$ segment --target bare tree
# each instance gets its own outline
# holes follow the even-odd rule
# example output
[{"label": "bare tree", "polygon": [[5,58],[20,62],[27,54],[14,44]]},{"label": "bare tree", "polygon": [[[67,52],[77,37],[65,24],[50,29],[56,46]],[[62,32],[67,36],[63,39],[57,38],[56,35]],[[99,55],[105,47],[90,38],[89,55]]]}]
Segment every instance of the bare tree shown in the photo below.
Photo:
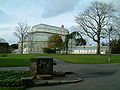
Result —
[{"label": "bare tree", "polygon": [[81,34],[83,34],[87,36],[97,43],[97,54],[100,54],[100,42],[101,38],[105,38],[108,32],[107,33],[107,29],[105,29],[106,27],[109,23],[113,16],[114,11],[115,13],[114,7],[112,3],[108,3],[97,1],[93,1],[95,2],[92,2],[90,6],[82,13],[78,14],[79,15],[75,17],[75,20],[77,24],[81,27],[82,27],[83,30],[79,30]]},{"label": "bare tree", "polygon": [[115,29],[114,32],[111,33],[114,35],[115,39],[116,39],[120,38],[120,15],[118,15],[118,16],[114,18],[114,23],[113,21],[114,29]]},{"label": "bare tree", "polygon": [[18,26],[16,26],[16,30],[13,34],[17,37],[19,38],[20,46],[20,53],[23,54],[23,50],[24,46],[23,48],[24,42],[25,40],[29,30],[30,30],[30,25],[29,27],[27,23],[20,23],[22,22],[18,23]]}]

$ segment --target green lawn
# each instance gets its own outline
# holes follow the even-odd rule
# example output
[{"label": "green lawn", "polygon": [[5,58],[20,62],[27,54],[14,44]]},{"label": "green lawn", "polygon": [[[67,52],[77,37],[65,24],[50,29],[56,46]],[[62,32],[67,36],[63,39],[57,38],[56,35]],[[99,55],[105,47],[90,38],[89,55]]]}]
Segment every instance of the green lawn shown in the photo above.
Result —
[{"label": "green lawn", "polygon": [[92,55],[94,54],[89,55],[85,54],[87,55],[84,54],[78,55],[77,54],[65,55],[51,54],[47,54],[47,55],[52,57],[57,58],[66,62],[80,64],[97,64],[112,63],[120,63],[120,54],[119,56],[117,55],[112,55],[111,57],[111,61],[108,61],[108,55]]},{"label": "green lawn", "polygon": [[67,62],[79,64],[96,64],[107,63],[120,63],[120,55],[112,55],[112,60],[109,62],[108,59],[108,55],[77,55],[71,54],[67,55],[53,54],[27,54],[23,55],[19,54],[10,54],[6,57],[0,57],[0,67],[11,66],[28,66],[29,62],[29,58],[34,57],[34,58],[37,57],[45,56],[49,56],[63,60]]},{"label": "green lawn", "polygon": [[[19,54],[10,54],[6,57],[0,57],[0,67],[13,66],[28,66],[29,62],[29,58],[32,58],[44,56],[48,56],[60,59],[67,62],[79,64],[98,64],[113,63],[120,63],[120,55],[114,55],[110,56],[112,57],[112,60],[110,61],[108,61],[108,55],[72,55],[74,54],[68,55],[52,54],[27,54],[23,55]],[[0,87],[0,90],[23,90],[24,87]]]},{"label": "green lawn", "polygon": [[10,54],[6,57],[0,57],[0,67],[2,67],[9,66],[7,67],[12,66],[28,66],[29,62],[29,58],[40,57],[40,55],[38,54],[23,54],[25,55],[17,54]]}]

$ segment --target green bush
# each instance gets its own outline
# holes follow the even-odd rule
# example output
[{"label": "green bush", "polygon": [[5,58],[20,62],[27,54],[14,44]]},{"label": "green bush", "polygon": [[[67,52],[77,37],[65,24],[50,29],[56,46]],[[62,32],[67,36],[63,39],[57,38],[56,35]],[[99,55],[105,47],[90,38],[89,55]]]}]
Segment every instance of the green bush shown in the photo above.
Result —
[{"label": "green bush", "polygon": [[120,54],[120,37],[117,41],[117,39],[111,41],[110,46],[112,55],[113,54]]},{"label": "green bush", "polygon": [[30,75],[29,74],[28,71],[24,70],[20,71],[22,70],[11,70],[9,71],[0,71],[0,86],[21,86],[21,79],[22,77],[26,77]]},{"label": "green bush", "polygon": [[7,54],[0,54],[0,57],[7,57]]},{"label": "green bush", "polygon": [[43,48],[43,52],[46,53],[56,53],[56,50],[55,49],[47,48]]},{"label": "green bush", "polygon": [[1,43],[0,41],[0,53],[8,53],[9,51],[9,44],[7,43]]}]

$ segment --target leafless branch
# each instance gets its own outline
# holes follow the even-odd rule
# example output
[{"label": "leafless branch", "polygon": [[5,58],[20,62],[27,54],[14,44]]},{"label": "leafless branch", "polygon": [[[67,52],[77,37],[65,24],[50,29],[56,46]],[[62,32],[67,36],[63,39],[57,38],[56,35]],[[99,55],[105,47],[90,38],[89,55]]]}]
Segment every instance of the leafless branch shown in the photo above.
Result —
[{"label": "leafless branch", "polygon": [[18,26],[16,26],[16,31],[12,34],[17,37],[18,37],[21,44],[20,47],[21,45],[21,53],[23,53],[23,44],[25,40],[29,30],[30,30],[30,26],[29,26],[25,23],[18,23]]}]

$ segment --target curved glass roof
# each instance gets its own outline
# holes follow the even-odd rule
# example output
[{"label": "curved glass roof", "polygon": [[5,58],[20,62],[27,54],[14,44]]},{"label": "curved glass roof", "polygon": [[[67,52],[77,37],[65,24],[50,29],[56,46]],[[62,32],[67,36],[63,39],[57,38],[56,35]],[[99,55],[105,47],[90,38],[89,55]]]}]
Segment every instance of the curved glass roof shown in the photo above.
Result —
[{"label": "curved glass roof", "polygon": [[62,34],[60,33],[64,34],[68,34],[68,30],[64,28],[60,27],[53,26],[45,24],[39,24],[34,26],[33,25],[31,32],[37,32],[35,31],[42,32],[47,32],[56,33],[57,32],[58,34]]},{"label": "curved glass roof", "polygon": [[4,39],[0,38],[0,43],[7,43]]},{"label": "curved glass roof", "polygon": [[46,28],[44,27],[55,29],[64,30],[69,31],[67,29],[60,27],[50,25],[44,24],[40,24],[33,26],[34,27],[32,28],[37,27]]}]

